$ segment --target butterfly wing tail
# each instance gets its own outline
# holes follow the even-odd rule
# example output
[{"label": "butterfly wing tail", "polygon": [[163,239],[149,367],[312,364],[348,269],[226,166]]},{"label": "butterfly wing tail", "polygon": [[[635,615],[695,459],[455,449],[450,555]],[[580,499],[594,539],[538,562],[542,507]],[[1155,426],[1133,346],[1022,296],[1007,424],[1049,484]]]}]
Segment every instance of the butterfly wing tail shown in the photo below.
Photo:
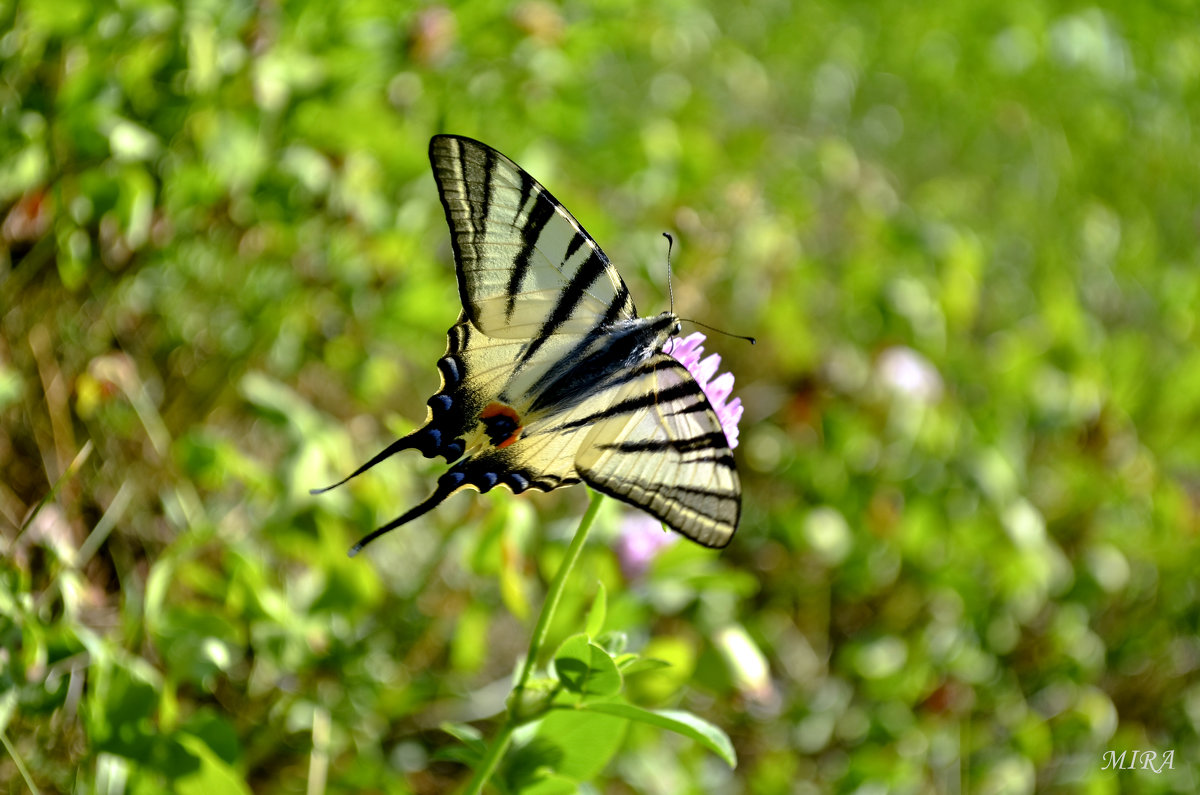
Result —
[{"label": "butterfly wing tail", "polygon": [[[369,543],[384,534],[421,516],[436,507],[448,497],[459,490],[469,488],[484,492],[488,491],[500,482],[487,463],[468,458],[445,473],[440,477],[434,492],[424,501],[395,519],[365,536],[349,550],[349,556],[354,557]],[[504,481],[510,490],[518,491],[511,481]]]},{"label": "butterfly wing tail", "polygon": [[436,489],[427,499],[402,515],[365,536],[350,548],[348,555],[352,557],[356,556],[366,545],[380,536],[406,523],[423,515],[437,506],[461,486],[461,482],[444,476],[439,481]]},{"label": "butterfly wing tail", "polygon": [[420,437],[424,430],[424,428],[397,440],[376,455],[344,478],[333,484],[325,487],[310,490],[310,495],[319,495],[340,486],[398,452],[407,449],[415,448],[419,446]]},{"label": "butterfly wing tail", "polygon": [[310,494],[315,495],[322,494],[339,486],[370,469],[379,463],[400,451],[408,449],[418,449],[427,459],[441,454],[449,463],[455,460],[463,453],[463,444],[458,438],[448,442],[443,440],[448,436],[432,422],[423,427],[395,441],[353,472],[334,484],[325,487],[310,490]]}]

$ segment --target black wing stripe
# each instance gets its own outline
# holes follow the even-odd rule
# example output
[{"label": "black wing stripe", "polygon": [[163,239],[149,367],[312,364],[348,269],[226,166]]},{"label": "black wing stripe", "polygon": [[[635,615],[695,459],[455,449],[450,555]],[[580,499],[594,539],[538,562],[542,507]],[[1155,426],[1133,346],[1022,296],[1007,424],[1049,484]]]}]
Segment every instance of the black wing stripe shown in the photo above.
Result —
[{"label": "black wing stripe", "polygon": [[565,265],[584,243],[585,239],[583,235],[580,232],[576,231],[569,244],[561,264]]},{"label": "black wing stripe", "polygon": [[[471,164],[468,159],[468,151],[461,146],[457,146],[457,153],[458,172],[456,176],[462,185],[462,201],[468,223],[464,225],[464,229],[468,231],[471,242],[479,238],[480,224],[483,209],[478,200],[473,198],[474,188],[477,182],[471,173]],[[480,255],[476,250],[476,258]]]},{"label": "black wing stripe", "polygon": [[590,288],[606,272],[607,262],[601,253],[593,249],[564,290],[541,332],[543,336],[549,336],[568,320]]},{"label": "black wing stripe", "polygon": [[601,322],[584,335],[575,346],[545,371],[539,392],[530,406],[531,411],[569,407],[577,404],[586,398],[606,390],[612,390],[625,383],[624,373],[641,365],[630,366],[631,355],[637,355],[636,346],[640,344],[638,338],[614,332],[610,325]]},{"label": "black wing stripe", "polygon": [[[643,484],[606,477],[602,473],[592,472],[585,479],[589,486],[609,496],[634,506],[649,513],[703,546],[714,548],[723,548],[729,543],[740,516],[740,499],[734,499],[734,515],[732,519],[707,513],[698,506],[672,499],[659,488],[647,490]],[[687,522],[686,517],[701,520],[698,522]],[[714,506],[714,512],[721,510]]]},{"label": "black wing stripe", "polygon": [[728,442],[723,432],[719,431],[687,438],[671,439],[657,439],[620,442],[613,444],[600,445],[601,449],[611,450],[620,453],[630,453],[661,452],[667,450],[673,450],[680,453],[687,453],[700,451],[715,450],[728,447]]},{"label": "black wing stripe", "polygon": [[630,365],[631,349],[624,344],[605,344],[621,337],[614,329],[612,324],[624,311],[632,313],[632,302],[628,300],[628,290],[622,282],[605,313],[579,341],[552,366],[546,370],[541,390],[529,408],[535,411],[561,404],[565,407],[577,403],[583,395],[593,393],[599,389],[613,389],[641,375],[666,366],[660,362],[654,363],[648,368],[643,364]]},{"label": "black wing stripe", "polygon": [[[467,259],[463,246],[463,237],[469,245],[470,237],[459,232],[460,224],[455,220],[462,214],[466,197],[466,185],[460,190],[455,186],[454,182],[465,182],[463,159],[466,155],[458,139],[438,136],[433,138],[430,145],[430,158],[439,187],[439,195],[447,221],[452,233],[450,237],[455,261],[460,267]],[[471,303],[465,282],[460,278],[458,284],[461,304],[466,312],[470,312]],[[444,147],[445,156],[441,155]],[[469,206],[465,209],[469,212]]]},{"label": "black wing stripe", "polygon": [[518,213],[526,206],[534,189],[535,183],[532,177],[522,169],[518,169],[521,182],[519,201],[517,209]]},{"label": "black wing stripe", "polygon": [[[672,370],[682,366],[676,360],[662,357],[652,357],[652,358],[622,372],[615,374],[609,382],[611,386],[619,386],[631,382],[639,380],[644,376],[657,372]],[[665,390],[657,394],[671,394],[670,390]]]},{"label": "black wing stripe", "polygon": [[484,151],[483,184],[483,202],[478,209],[478,225],[475,233],[481,238],[486,240],[487,232],[487,213],[492,200],[492,178],[495,170],[496,160],[496,153],[489,149]]},{"label": "black wing stripe", "polygon": [[607,264],[603,257],[596,249],[581,265],[579,269],[563,291],[557,303],[541,328],[538,335],[525,350],[517,364],[518,369],[526,364],[547,340],[552,335],[568,320],[590,288],[606,271]]},{"label": "black wing stripe", "polygon": [[616,294],[607,309],[597,328],[602,328],[611,324],[623,313],[629,313],[632,309],[630,298],[630,294],[626,285],[622,281]]},{"label": "black wing stripe", "polygon": [[666,485],[648,482],[627,477],[624,482],[648,492],[672,494],[684,494],[697,497],[712,498],[723,501],[737,501],[741,495],[737,492],[682,485]]},{"label": "black wing stripe", "polygon": [[517,298],[530,268],[534,250],[543,229],[556,212],[556,203],[544,192],[540,192],[536,197],[524,224],[521,229],[522,248],[515,259],[509,280],[506,313],[507,318],[511,319]]},{"label": "black wing stripe", "polygon": [[[703,397],[703,392],[695,382],[683,381],[666,389],[656,392],[649,392],[624,399],[602,410],[557,426],[556,430],[566,430],[586,426],[623,414],[629,414],[649,407],[678,401],[688,397]],[[704,410],[706,403],[701,399],[680,408],[672,408],[670,414],[687,413]],[[670,363],[647,368],[647,372],[658,369],[669,369],[679,365]]]},{"label": "black wing stripe", "polygon": [[734,457],[731,452],[726,452],[711,456],[696,456],[682,460],[683,464],[711,463],[732,471],[736,471],[736,465]]}]

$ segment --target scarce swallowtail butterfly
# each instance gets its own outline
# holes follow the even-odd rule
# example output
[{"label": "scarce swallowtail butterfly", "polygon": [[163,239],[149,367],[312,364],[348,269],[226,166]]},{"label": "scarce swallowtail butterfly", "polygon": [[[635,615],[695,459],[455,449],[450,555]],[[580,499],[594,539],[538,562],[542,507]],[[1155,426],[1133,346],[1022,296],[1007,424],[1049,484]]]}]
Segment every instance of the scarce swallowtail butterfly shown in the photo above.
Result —
[{"label": "scarce swallowtail butterfly", "polygon": [[429,458],[441,455],[451,464],[428,499],[365,537],[351,551],[352,556],[373,539],[428,512],[455,492],[472,487],[483,493],[502,485],[517,494],[533,488],[545,492],[581,481],[600,492],[640,508],[687,537],[709,548],[728,545],[740,520],[741,490],[733,454],[713,404],[687,368],[663,350],[680,332],[680,320],[671,312],[640,318],[626,286],[602,250],[573,216],[523,168],[487,145],[463,136],[439,135],[431,139],[429,155],[450,231],[462,311],[448,333],[448,351],[437,363],[443,385],[431,399],[425,425],[391,445],[325,492],[360,474],[399,451],[414,448]]}]

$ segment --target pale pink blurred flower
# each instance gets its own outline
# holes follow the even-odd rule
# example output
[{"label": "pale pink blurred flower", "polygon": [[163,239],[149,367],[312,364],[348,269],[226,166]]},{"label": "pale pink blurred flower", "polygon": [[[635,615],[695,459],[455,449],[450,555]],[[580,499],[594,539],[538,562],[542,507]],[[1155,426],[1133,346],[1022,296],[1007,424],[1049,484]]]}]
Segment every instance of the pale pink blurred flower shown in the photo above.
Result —
[{"label": "pale pink blurred flower", "polygon": [[660,521],[647,514],[639,512],[629,512],[621,521],[616,547],[617,556],[623,573],[628,580],[634,580],[643,576],[661,549],[675,542],[681,536],[666,531]]}]

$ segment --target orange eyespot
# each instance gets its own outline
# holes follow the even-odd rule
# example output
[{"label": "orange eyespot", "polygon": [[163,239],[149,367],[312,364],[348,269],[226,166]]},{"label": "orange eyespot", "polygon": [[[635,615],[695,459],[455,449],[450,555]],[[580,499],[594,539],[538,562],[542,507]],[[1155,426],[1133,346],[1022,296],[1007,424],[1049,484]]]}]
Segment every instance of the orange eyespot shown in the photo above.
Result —
[{"label": "orange eyespot", "polygon": [[504,404],[497,402],[492,402],[480,413],[480,421],[485,425],[485,432],[494,446],[499,450],[511,444],[519,438],[521,427],[520,417],[514,409]]},{"label": "orange eyespot", "polygon": [[497,402],[492,402],[482,411],[480,416],[481,420],[486,420],[498,416],[505,416],[515,421],[519,421],[519,416],[513,408],[507,405]]}]

